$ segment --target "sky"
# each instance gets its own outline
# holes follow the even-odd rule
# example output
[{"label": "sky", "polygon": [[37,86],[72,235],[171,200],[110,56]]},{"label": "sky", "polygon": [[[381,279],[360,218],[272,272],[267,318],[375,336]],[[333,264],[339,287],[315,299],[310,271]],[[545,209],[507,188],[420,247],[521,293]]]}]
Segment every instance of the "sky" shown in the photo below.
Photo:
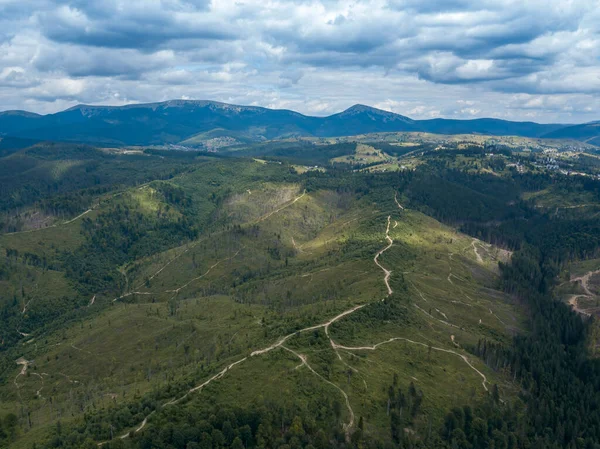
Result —
[{"label": "sky", "polygon": [[567,123],[600,120],[600,0],[264,0],[0,0],[0,110],[20,109],[49,114],[81,103],[118,105],[181,99],[205,99],[237,104],[292,109],[310,115],[328,115],[360,103],[420,119],[440,117],[455,118],[499,117],[504,119]]}]

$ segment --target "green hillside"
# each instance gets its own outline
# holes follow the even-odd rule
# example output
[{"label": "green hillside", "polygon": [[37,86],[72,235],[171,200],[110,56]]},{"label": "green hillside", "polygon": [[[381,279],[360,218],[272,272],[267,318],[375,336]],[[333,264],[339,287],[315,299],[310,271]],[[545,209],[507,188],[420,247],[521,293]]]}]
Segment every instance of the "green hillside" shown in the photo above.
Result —
[{"label": "green hillside", "polygon": [[571,138],[583,141],[595,145],[600,144],[600,122],[592,122],[583,124],[570,126],[558,129],[548,133],[545,137],[554,138]]},{"label": "green hillside", "polygon": [[[137,149],[132,152],[46,144],[18,151],[1,159],[10,166],[1,177],[13,200],[1,204],[5,232],[0,237],[0,447],[22,448],[129,447],[199,448],[226,447],[346,447],[550,447],[558,439],[584,447],[598,441],[594,406],[598,394],[589,388],[598,378],[595,351],[596,324],[571,312],[570,300],[579,277],[598,268],[581,261],[598,257],[600,230],[595,206],[574,215],[555,212],[555,207],[568,207],[580,198],[599,205],[600,184],[591,177],[581,180],[540,169],[532,162],[518,159],[525,169],[507,167],[520,157],[505,149],[491,157],[478,147],[460,145],[450,150],[392,151],[385,145],[346,143],[320,145],[274,142],[240,149],[230,155]],[[596,279],[589,275],[591,292],[585,301],[594,300]],[[297,164],[324,169],[297,170]]]}]

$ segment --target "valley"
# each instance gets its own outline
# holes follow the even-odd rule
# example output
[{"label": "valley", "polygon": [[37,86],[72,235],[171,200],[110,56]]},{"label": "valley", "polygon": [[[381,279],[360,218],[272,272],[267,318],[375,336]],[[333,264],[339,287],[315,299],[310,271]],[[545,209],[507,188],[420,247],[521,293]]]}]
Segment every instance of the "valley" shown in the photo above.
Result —
[{"label": "valley", "polygon": [[[516,368],[502,352],[517,337],[531,333],[528,307],[504,277],[514,251],[509,227],[502,238],[483,224],[490,219],[510,223],[514,214],[533,214],[530,219],[546,220],[543,209],[517,202],[518,197],[547,198],[543,184],[532,193],[515,183],[512,172],[488,163],[490,157],[467,148],[401,156],[377,150],[375,164],[419,158],[414,170],[369,172],[355,168],[355,145],[334,144],[291,156],[309,166],[321,165],[326,169],[298,173],[286,156],[266,159],[242,152],[225,158],[193,153],[148,153],[142,157],[123,154],[110,157],[141,164],[156,157],[165,159],[157,179],[116,186],[94,194],[80,209],[40,227],[15,226],[18,220],[6,213],[6,231],[0,237],[0,248],[5,254],[2,265],[3,352],[2,382],[0,416],[15,416],[20,430],[9,447],[28,448],[35,442],[83,447],[135,447],[147,439],[166,441],[158,430],[166,424],[182,426],[180,414],[235,414],[241,421],[230,440],[243,437],[249,446],[264,441],[293,441],[299,420],[305,423],[303,440],[345,446],[385,440],[401,444],[446,444],[438,432],[452,407],[479,407],[491,400],[500,408],[522,404]],[[251,408],[267,423],[275,410],[284,415],[282,432],[262,430],[242,416]],[[411,403],[411,416],[398,415],[389,388]],[[426,172],[442,158],[457,166],[456,172]],[[497,186],[478,192],[479,178],[495,176]],[[46,206],[31,202],[20,215],[32,214]],[[206,432],[213,441],[224,429],[223,423]],[[476,203],[481,222],[467,222]],[[496,167],[497,174],[491,176],[485,167]],[[160,173],[173,166],[165,180]],[[360,155],[373,152],[363,145]],[[251,431],[241,431],[245,419]]]},{"label": "valley", "polygon": [[101,1],[64,0],[0,1],[0,449],[600,449],[600,0],[556,2],[393,0],[271,0],[267,1],[181,0]]}]

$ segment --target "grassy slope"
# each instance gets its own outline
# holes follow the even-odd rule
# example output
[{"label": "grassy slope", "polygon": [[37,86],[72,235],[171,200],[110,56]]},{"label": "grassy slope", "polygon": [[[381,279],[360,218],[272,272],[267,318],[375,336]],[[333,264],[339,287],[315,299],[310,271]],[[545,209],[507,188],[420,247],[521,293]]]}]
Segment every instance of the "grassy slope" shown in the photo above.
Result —
[{"label": "grassy slope", "polygon": [[341,156],[331,159],[332,163],[366,164],[370,164],[380,162],[390,161],[392,158],[380,150],[376,149],[371,146],[358,143],[354,154]]},{"label": "grassy slope", "polygon": [[[128,401],[154,389],[169,390],[169,384],[180,378],[197,385],[224,366],[296,329],[323,322],[353,305],[375,303],[386,295],[382,270],[373,263],[373,255],[387,244],[384,239],[387,216],[392,215],[390,235],[395,245],[379,259],[391,271],[392,298],[406,311],[402,318],[374,325],[357,314],[336,322],[330,329],[338,345],[371,345],[397,336],[465,354],[451,339],[461,346],[476,344],[479,337],[504,341],[521,325],[519,313],[501,293],[494,290],[493,251],[481,251],[479,263],[470,239],[417,212],[399,210],[391,200],[383,205],[324,191],[304,195],[296,184],[261,184],[259,171],[277,169],[270,164],[251,163],[188,174],[173,181],[191,195],[199,217],[232,217],[242,229],[217,228],[196,241],[126,266],[130,286],[143,293],[124,297],[134,305],[101,297],[93,306],[99,313],[50,335],[35,335],[37,345],[22,344],[22,356],[35,362],[28,372],[40,374],[45,382],[39,396],[40,376],[18,376],[19,390],[12,382],[0,388],[4,411],[19,410],[21,402],[31,407],[34,430],[20,440],[23,447],[60,414],[65,419],[88,408]],[[384,388],[397,371],[403,387],[412,381],[425,392],[425,410],[438,421],[444,409],[484,393],[480,377],[456,355],[439,352],[429,353],[426,347],[398,341],[371,351],[342,352],[339,360],[320,332],[303,334],[290,340],[290,347],[305,354],[314,370],[347,392],[356,415],[364,416],[369,430],[377,433],[385,423]],[[298,368],[298,358],[279,348],[237,367],[205,391],[217,399],[245,405],[254,397],[278,397],[283,390],[299,401],[310,401],[311,395],[327,393],[339,398],[341,393],[304,367]],[[35,249],[46,232],[70,245],[75,244],[74,225],[2,238]],[[493,382],[506,386],[501,392],[509,397],[512,391],[503,377],[476,361],[475,365]],[[132,193],[149,213],[155,208],[150,190]],[[218,212],[206,198],[214,191],[227,194]],[[348,380],[348,363],[357,370]],[[186,286],[177,294],[166,291]],[[199,400],[204,391],[189,400]],[[21,370],[15,365],[14,376]]]}]

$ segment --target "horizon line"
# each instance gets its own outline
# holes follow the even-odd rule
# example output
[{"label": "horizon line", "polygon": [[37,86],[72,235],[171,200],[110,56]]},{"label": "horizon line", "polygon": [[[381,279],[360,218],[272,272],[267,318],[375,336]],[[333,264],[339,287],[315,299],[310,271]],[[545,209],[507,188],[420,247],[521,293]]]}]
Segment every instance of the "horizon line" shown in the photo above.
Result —
[{"label": "horizon line", "polygon": [[42,114],[24,109],[14,109],[0,110],[0,114],[13,113],[25,113],[43,117],[62,113],[84,107],[109,109],[114,108],[116,109],[157,105],[169,103],[210,103],[236,107],[253,108],[274,111],[286,111],[301,115],[305,117],[326,118],[343,113],[357,107],[365,107],[374,110],[410,119],[418,122],[442,119],[443,120],[468,121],[485,120],[496,120],[515,123],[533,123],[543,125],[576,125],[591,124],[600,121],[600,119],[583,122],[576,121],[548,122],[540,122],[532,120],[514,120],[490,116],[467,118],[456,118],[444,116],[440,116],[428,118],[416,119],[404,114],[362,103],[356,103],[340,111],[324,115],[315,115],[307,114],[288,108],[274,108],[252,104],[247,105],[235,103],[229,103],[217,100],[197,99],[172,99],[160,101],[140,102],[134,101],[123,104],[96,104],[80,103],[64,109],[54,112]]}]

